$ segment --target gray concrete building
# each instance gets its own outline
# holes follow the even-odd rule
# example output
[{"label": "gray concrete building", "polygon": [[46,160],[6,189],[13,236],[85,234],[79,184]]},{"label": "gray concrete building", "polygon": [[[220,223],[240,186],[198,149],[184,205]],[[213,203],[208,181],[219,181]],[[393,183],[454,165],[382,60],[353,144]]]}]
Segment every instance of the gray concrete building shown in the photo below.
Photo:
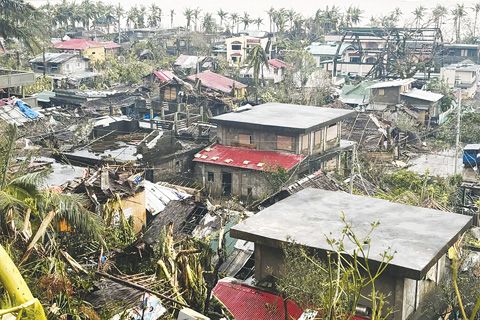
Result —
[{"label": "gray concrete building", "polygon": [[[284,261],[282,245],[290,240],[317,252],[321,256],[333,249],[326,239],[340,239],[345,226],[340,217],[342,212],[358,238],[362,239],[370,231],[372,222],[380,222],[371,235],[369,262],[373,268],[383,261],[382,254],[386,251],[393,253],[393,258],[376,284],[379,291],[386,295],[388,304],[394,311],[391,319],[404,320],[415,312],[430,290],[438,284],[446,272],[446,254],[448,250],[469,227],[473,221],[470,216],[461,215],[405,205],[368,197],[353,195],[346,193],[309,188],[301,191],[279,202],[236,225],[229,231],[232,237],[255,243],[255,277],[258,282],[271,275],[281,278]],[[345,251],[351,255],[356,247],[352,242],[345,241]],[[365,300],[360,302],[368,306],[369,302]]]},{"label": "gray concrete building", "polygon": [[195,155],[195,178],[202,183],[212,195],[237,196],[243,198],[257,199],[268,195],[272,188],[269,173],[281,171],[285,174],[291,172],[292,179],[306,173],[315,171],[321,168],[338,167],[340,154],[350,150],[354,144],[340,139],[342,120],[353,115],[355,111],[349,110],[275,103],[268,103],[252,107],[242,107],[237,111],[214,117],[210,120],[217,125],[217,143]]}]

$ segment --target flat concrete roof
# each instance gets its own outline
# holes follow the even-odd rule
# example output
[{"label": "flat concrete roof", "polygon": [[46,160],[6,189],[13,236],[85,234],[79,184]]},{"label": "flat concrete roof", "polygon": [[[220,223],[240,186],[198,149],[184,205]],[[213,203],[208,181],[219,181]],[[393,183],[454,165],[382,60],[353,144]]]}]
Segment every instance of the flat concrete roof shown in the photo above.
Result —
[{"label": "flat concrete roof", "polygon": [[279,128],[285,128],[292,129],[296,131],[304,131],[308,129],[312,129],[334,123],[339,121],[354,114],[356,111],[345,109],[340,109],[300,105],[276,103],[267,103],[252,107],[243,111],[227,113],[212,118],[211,121],[215,123],[222,124],[224,123],[266,127]]},{"label": "flat concrete roof", "polygon": [[[386,271],[397,277],[405,277],[413,279],[422,279],[428,271],[458,238],[472,224],[472,217],[452,213],[400,204],[374,198],[348,194],[344,192],[307,188],[281,201],[234,226],[230,231],[233,237],[277,248],[288,239],[323,252],[332,250],[326,239],[340,239],[344,225],[340,218],[342,211],[358,238],[363,238],[371,228],[371,223],[377,221],[381,222],[371,236],[371,244],[369,260],[377,264],[382,261],[381,254],[390,247],[395,254]],[[347,239],[344,244],[348,253],[356,247]]]}]

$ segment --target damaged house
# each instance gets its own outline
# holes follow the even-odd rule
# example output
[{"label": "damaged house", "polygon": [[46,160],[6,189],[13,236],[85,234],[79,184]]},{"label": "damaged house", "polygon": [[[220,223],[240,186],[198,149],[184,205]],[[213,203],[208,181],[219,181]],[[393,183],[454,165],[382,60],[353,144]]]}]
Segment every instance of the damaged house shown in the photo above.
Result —
[{"label": "damaged house", "polygon": [[195,176],[210,194],[218,196],[235,196],[247,199],[257,199],[267,196],[275,188],[272,176],[283,175],[291,178],[320,169],[340,168],[340,154],[351,150],[354,144],[340,139],[342,121],[356,112],[350,110],[272,103],[268,103],[252,107],[244,107],[234,112],[214,117],[210,120],[217,125],[217,143],[195,154]]}]

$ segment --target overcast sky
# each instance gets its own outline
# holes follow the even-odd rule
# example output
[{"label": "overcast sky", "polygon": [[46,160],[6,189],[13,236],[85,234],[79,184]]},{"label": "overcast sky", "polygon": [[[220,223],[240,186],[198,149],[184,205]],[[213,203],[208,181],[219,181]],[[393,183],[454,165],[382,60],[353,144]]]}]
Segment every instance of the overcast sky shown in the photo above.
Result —
[{"label": "overcast sky", "polygon": [[[362,23],[366,24],[371,16],[379,16],[391,11],[396,7],[400,8],[404,14],[404,19],[410,20],[412,15],[411,13],[417,6],[421,5],[431,8],[438,4],[451,8],[457,3],[462,3],[467,7],[473,7],[475,0],[466,0],[462,1],[448,0],[426,0],[422,1],[416,0],[322,0],[247,0],[231,1],[209,0],[171,0],[167,1],[163,0],[103,0],[114,5],[120,3],[127,8],[134,5],[149,5],[153,3],[158,5],[163,9],[164,15],[164,24],[169,24],[168,12],[173,8],[177,12],[175,19],[175,25],[184,24],[184,19],[182,13],[185,8],[194,8],[199,7],[204,11],[215,12],[220,8],[226,11],[239,13],[248,12],[252,18],[260,17],[264,18],[265,27],[268,28],[268,21],[265,11],[271,7],[280,8],[293,9],[301,13],[305,16],[312,16],[317,9],[321,7],[336,5],[342,8],[346,8],[350,5],[357,6],[363,11],[362,18]],[[40,5],[46,3],[46,0],[28,0],[31,4]],[[50,0],[50,4],[60,2],[60,0]],[[76,0],[78,3],[82,0]]]}]

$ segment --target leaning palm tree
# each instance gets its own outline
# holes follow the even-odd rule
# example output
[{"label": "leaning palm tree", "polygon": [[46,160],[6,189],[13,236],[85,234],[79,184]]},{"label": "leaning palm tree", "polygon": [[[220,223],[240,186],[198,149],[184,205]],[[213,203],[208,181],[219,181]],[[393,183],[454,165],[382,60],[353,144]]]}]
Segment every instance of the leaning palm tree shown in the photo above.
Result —
[{"label": "leaning palm tree", "polygon": [[255,86],[255,97],[258,101],[258,92],[260,73],[262,78],[262,82],[264,81],[263,76],[263,72],[264,68],[269,69],[268,57],[264,48],[260,45],[255,45],[251,50],[247,58],[248,66],[248,70],[253,69],[253,74]]},{"label": "leaning palm tree", "polygon": [[40,11],[38,11],[31,5],[22,0],[0,0],[0,38],[9,39],[16,39],[20,41],[28,48],[32,50],[39,47],[39,40],[43,38],[43,35],[40,28],[35,23],[40,20]]}]

